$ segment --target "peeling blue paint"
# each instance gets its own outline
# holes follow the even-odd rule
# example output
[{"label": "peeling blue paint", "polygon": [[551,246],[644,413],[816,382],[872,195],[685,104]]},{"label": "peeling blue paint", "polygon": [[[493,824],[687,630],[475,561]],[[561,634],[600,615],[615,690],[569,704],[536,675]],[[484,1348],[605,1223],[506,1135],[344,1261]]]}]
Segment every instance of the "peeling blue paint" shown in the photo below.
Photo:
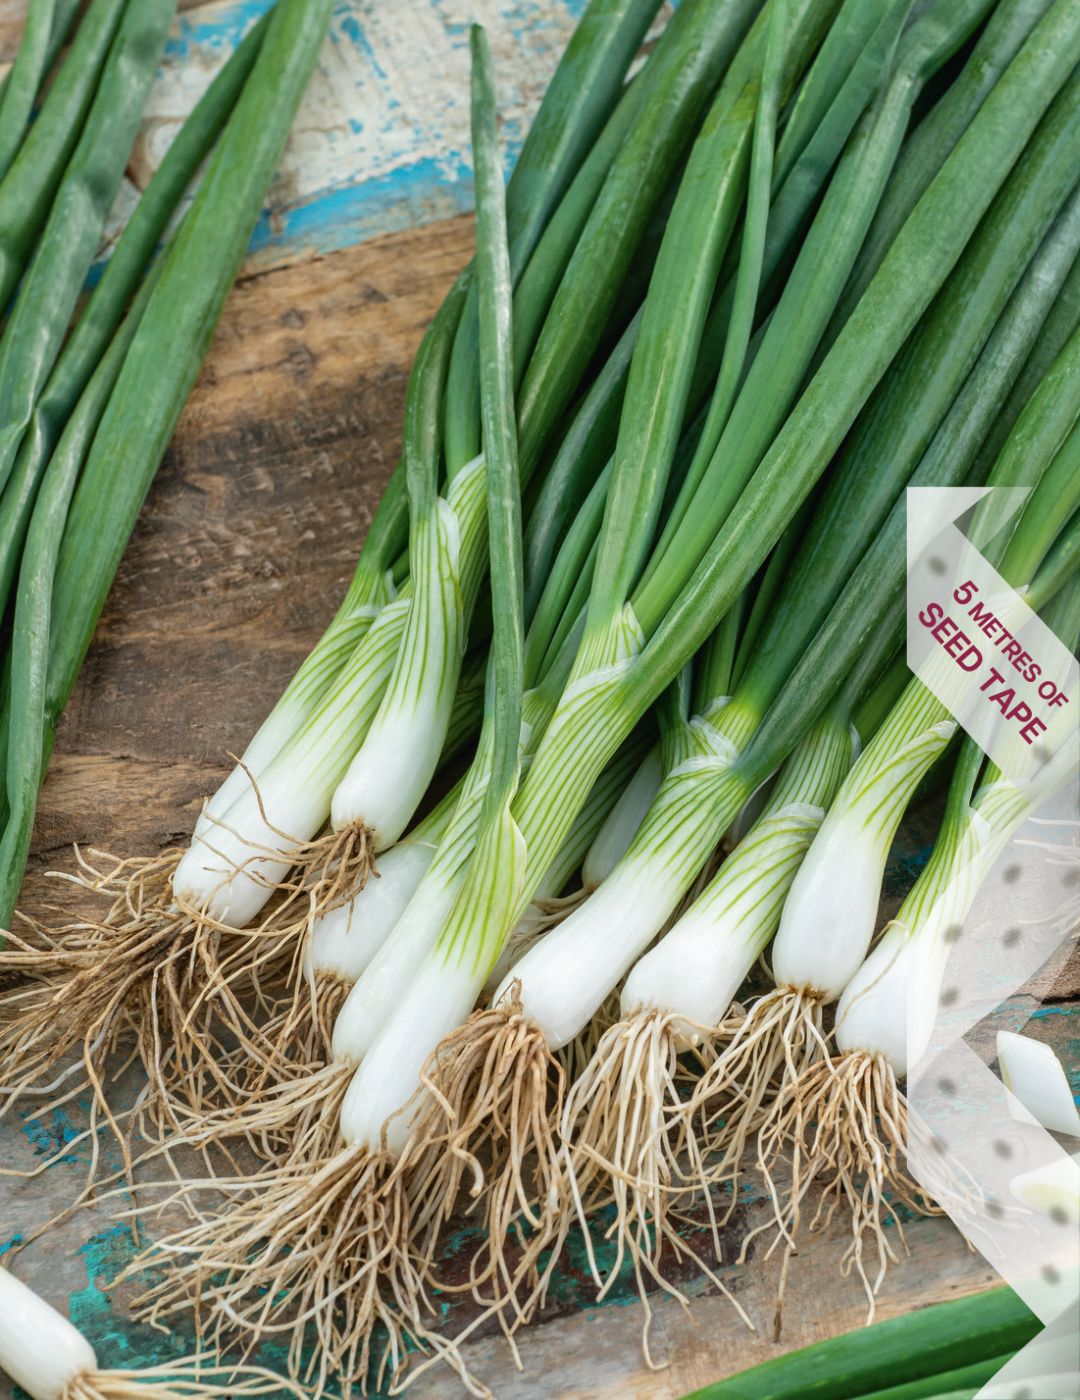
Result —
[{"label": "peeling blue paint", "polygon": [[366,60],[375,76],[383,83],[388,82],[388,75],[380,62],[377,54],[367,35],[359,18],[351,12],[340,20],[340,29],[351,41]]},{"label": "peeling blue paint", "polygon": [[276,244],[300,253],[326,253],[349,247],[384,233],[455,216],[473,207],[472,170],[459,154],[452,154],[449,162],[442,158],[425,158],[381,178],[369,180],[359,185],[344,185],[280,215],[263,214],[254,232],[251,248],[254,253]]},{"label": "peeling blue paint", "polygon": [[234,4],[223,10],[215,10],[212,17],[200,17],[199,12],[179,16],[177,32],[170,35],[165,48],[166,59],[185,60],[194,49],[232,49],[247,30],[272,7],[273,0],[237,0]]},{"label": "peeling blue paint", "polygon": [[[62,1146],[72,1142],[78,1135],[78,1130],[64,1112],[56,1107],[46,1121],[34,1116],[23,1121],[23,1132],[33,1147],[37,1156],[54,1157]],[[77,1161],[75,1154],[66,1154],[57,1159],[57,1163]]]},{"label": "peeling blue paint", "polygon": [[[265,265],[268,255],[301,256],[334,252],[371,238],[471,211],[474,187],[468,156],[452,148],[431,153],[431,144],[442,145],[429,112],[421,123],[396,119],[375,131],[362,103],[359,109],[340,112],[340,128],[321,130],[318,137],[331,157],[337,145],[350,151],[349,139],[361,136],[383,143],[377,162],[384,171],[359,170],[342,161],[339,181],[294,196],[265,214],[256,231],[250,251]],[[504,28],[519,50],[518,67],[510,62],[499,78],[509,110],[501,130],[507,165],[511,169],[523,145],[526,125],[514,105],[525,85],[526,72],[534,79],[541,52],[553,61],[564,36],[584,10],[588,0],[501,0]],[[215,68],[246,32],[270,8],[273,0],[236,0],[229,5],[181,14],[166,47],[166,66],[174,68],[186,62]],[[356,82],[377,85],[382,112],[400,113],[402,103],[393,90],[393,74],[380,47],[371,0],[336,0],[330,34],[338,50],[354,49],[355,55],[346,55],[345,72],[357,72]],[[443,0],[428,0],[448,47],[458,55],[467,48],[469,26],[456,7]],[[444,98],[455,111],[468,106],[467,84],[457,99],[451,94]],[[429,55],[433,66],[440,62],[440,54]]]}]

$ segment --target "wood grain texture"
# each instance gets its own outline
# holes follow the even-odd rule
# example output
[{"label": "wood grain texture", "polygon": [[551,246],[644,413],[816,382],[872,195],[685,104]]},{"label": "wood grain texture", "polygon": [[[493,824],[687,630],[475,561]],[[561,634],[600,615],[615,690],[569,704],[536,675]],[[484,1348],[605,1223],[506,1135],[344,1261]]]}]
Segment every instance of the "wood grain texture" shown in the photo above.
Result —
[{"label": "wood grain texture", "polygon": [[40,877],[44,866],[70,864],[70,843],[94,843],[142,854],[189,832],[198,804],[225,772],[228,753],[240,750],[322,630],[347,585],[367,524],[398,453],[405,388],[412,352],[446,289],[471,252],[471,222],[464,219],[440,226],[437,238],[418,230],[240,283],[231,295],[204,369],[126,552],[75,694],[61,724],[53,763],[43,790],[23,905],[29,912],[72,892]]}]

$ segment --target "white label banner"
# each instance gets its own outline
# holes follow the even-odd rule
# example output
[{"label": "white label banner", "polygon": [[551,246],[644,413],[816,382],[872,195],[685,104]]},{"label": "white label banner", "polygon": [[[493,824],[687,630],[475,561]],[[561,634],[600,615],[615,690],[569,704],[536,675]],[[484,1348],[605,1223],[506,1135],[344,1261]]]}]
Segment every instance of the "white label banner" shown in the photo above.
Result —
[{"label": "white label banner", "polygon": [[1021,507],[1029,492],[1020,489],[946,488],[908,488],[907,660],[910,667],[1009,779],[1017,783],[1033,781],[1074,734],[1080,705],[1080,667],[1071,653],[1024,600],[1023,591],[1012,588],[955,523],[980,500],[976,520],[981,540],[1000,527]]}]

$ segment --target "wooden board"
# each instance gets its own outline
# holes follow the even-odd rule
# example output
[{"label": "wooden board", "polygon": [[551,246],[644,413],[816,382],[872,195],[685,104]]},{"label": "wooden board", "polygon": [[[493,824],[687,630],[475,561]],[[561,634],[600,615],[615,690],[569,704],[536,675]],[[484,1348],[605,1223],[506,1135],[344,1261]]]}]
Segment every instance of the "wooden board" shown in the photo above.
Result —
[{"label": "wooden board", "polygon": [[[72,886],[45,873],[73,869],[72,842],[137,855],[187,837],[198,808],[318,635],[344,589],[375,502],[398,452],[406,376],[421,331],[471,249],[469,174],[442,87],[411,74],[409,112],[393,109],[378,142],[355,141],[322,119],[345,37],[388,77],[375,98],[363,83],[342,104],[359,121],[399,86],[409,66],[409,16],[423,15],[428,72],[443,38],[460,58],[463,29],[457,9],[427,0],[344,0],[335,7],[335,29],[244,277],[231,297],[204,371],[132,539],[58,741],[42,797],[23,908],[52,919],[82,903]],[[727,1262],[721,1277],[760,1330],[748,1333],[728,1300],[686,1274],[693,1315],[671,1298],[654,1294],[653,1354],[667,1369],[650,1373],[640,1357],[641,1315],[627,1284],[597,1307],[578,1247],[560,1271],[549,1310],[521,1340],[522,1374],[498,1335],[480,1335],[467,1346],[470,1365],[503,1397],[671,1397],[775,1353],[769,1337],[775,1269],[757,1256],[743,1269]],[[103,1289],[131,1252],[113,1202],[75,1220],[22,1254],[17,1269],[91,1335],[104,1364],[141,1364],[161,1354],[161,1339],[128,1323],[124,1296]],[[141,187],[163,148],[163,135],[266,0],[185,0],[130,176],[131,190]],[[487,0],[473,7],[499,31],[497,52],[514,73],[511,154],[580,1]],[[993,1276],[946,1220],[910,1222],[911,1261],[892,1269],[881,1295],[882,1316],[986,1286]],[[858,1325],[866,1314],[860,1286],[838,1276],[843,1237],[839,1227],[804,1251],[790,1280],[783,1346],[796,1346]],[[0,1254],[69,1201],[85,1172],[81,1149],[44,1175],[24,1182],[0,1178]],[[0,1168],[30,1170],[78,1130],[79,1114],[0,1127]],[[751,1184],[726,1238],[728,1262],[766,1209]],[[1032,1024],[1076,1064],[1075,1020],[1065,1008]],[[24,0],[0,0],[0,55],[10,55]],[[440,1400],[463,1393],[453,1376],[432,1371],[413,1392]],[[1003,1025],[1023,1025],[1034,1005],[1019,998],[1000,1013]]]}]

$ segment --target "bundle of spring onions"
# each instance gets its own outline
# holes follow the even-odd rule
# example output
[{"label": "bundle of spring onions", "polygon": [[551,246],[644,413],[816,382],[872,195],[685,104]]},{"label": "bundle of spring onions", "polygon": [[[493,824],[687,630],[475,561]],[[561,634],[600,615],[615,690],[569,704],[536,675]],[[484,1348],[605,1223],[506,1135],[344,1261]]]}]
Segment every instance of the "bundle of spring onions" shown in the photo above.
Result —
[{"label": "bundle of spring onions", "polygon": [[[721,1288],[719,1225],[743,1168],[794,1153],[804,1168],[776,1196],[775,1239],[791,1244],[818,1169],[852,1212],[854,1259],[872,1294],[890,1251],[878,1219],[886,1187],[926,1209],[899,1164],[906,1114],[896,1082],[910,1063],[874,1002],[881,980],[940,976],[943,937],[1022,818],[1074,772],[1072,755],[1025,788],[990,768],[903,662],[906,487],[1031,486],[1018,522],[978,542],[1066,643],[1077,630],[1077,420],[1080,415],[1080,11],[1072,0],[683,0],[639,65],[634,59],[660,6],[653,0],[590,0],[505,189],[496,134],[496,77],[482,30],[471,32],[477,247],[425,334],[409,378],[401,453],[338,613],[197,823],[189,848],[82,876],[112,907],[0,960],[34,980],[2,1001],[4,1080],[15,1093],[39,1086],[75,1051],[94,1073],[134,1041],[148,1074],[155,1154],[198,1149],[209,1174],[170,1190],[195,1216],[132,1267],[155,1270],[137,1311],[155,1324],[192,1310],[210,1347],[283,1340],[291,1378],[317,1390],[398,1372],[418,1347],[467,1371],[458,1345],[439,1330],[437,1291],[472,1295],[475,1327],[494,1318],[510,1335],[540,1308],[570,1229],[581,1222],[601,1294],[628,1260],[643,1296],[670,1283],[671,1258],[691,1259]],[[866,968],[887,854],[902,816],[930,769],[953,780],[934,857]],[[97,475],[135,511],[137,496],[96,450],[106,429],[121,433],[127,373],[201,209],[198,200],[152,289],[68,515],[89,528]],[[274,18],[200,197],[214,212],[272,54],[292,21]],[[481,1223],[466,1279],[443,1276],[441,1244],[463,1206]],[[74,612],[76,567],[60,556],[52,605],[61,619]],[[617,1243],[607,1277],[587,1232],[601,1218]],[[711,1227],[711,1250],[687,1244],[681,1222],[693,1210]],[[765,953],[774,985],[748,999],[741,990]],[[876,1273],[862,1262],[867,1227],[880,1243]]]}]

